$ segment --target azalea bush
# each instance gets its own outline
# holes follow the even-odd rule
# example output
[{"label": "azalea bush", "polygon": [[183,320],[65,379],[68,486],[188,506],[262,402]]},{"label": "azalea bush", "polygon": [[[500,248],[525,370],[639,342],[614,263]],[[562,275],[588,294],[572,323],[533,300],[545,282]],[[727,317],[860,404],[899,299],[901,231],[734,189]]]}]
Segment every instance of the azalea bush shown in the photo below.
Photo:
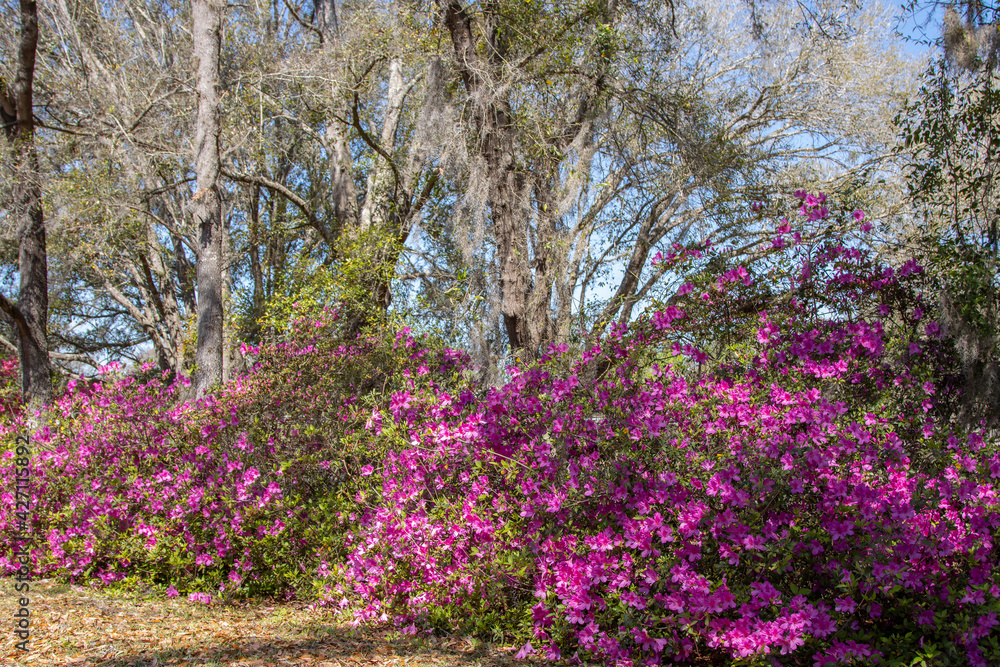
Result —
[{"label": "azalea bush", "polygon": [[[364,479],[360,471],[381,453],[359,436],[379,395],[413,378],[410,388],[423,381],[459,379],[467,358],[461,353],[418,342],[397,330],[380,329],[349,342],[338,337],[338,313],[329,309],[313,309],[296,319],[285,342],[266,348],[243,347],[254,368],[199,401],[178,401],[188,379],[159,377],[150,367],[141,369],[145,382],[109,366],[100,380],[73,380],[45,418],[46,425],[32,436],[33,573],[84,581],[146,583],[200,601],[251,594],[308,594],[323,560],[339,556],[347,515],[338,510],[355,505],[354,496]],[[0,511],[0,532],[9,542],[16,529],[13,498],[14,438],[27,427],[20,415],[3,432],[6,452],[0,460],[0,477],[6,480]],[[9,549],[0,554],[0,570],[15,569]]]},{"label": "azalea bush", "polygon": [[[749,266],[708,243],[679,246],[654,258],[686,277],[675,296],[577,350],[554,345],[532,366],[508,369],[509,382],[490,389],[472,385],[468,356],[399,326],[379,325],[351,338],[332,309],[302,308],[283,343],[245,350],[252,370],[199,402],[178,403],[182,379],[144,381],[110,371],[103,379],[73,382],[33,439],[35,571],[78,580],[142,580],[202,603],[221,595],[275,594],[313,596],[357,623],[390,622],[411,633],[438,629],[517,641],[518,654],[588,659],[610,664],[985,665],[1000,663],[998,556],[1000,454],[995,433],[958,420],[965,388],[952,332],[938,318],[928,273],[913,259],[896,268],[882,265],[864,244],[867,223],[861,210],[842,213],[854,232],[836,239],[793,230],[800,220],[826,227],[832,214],[823,197],[800,193],[799,215],[779,222],[759,261]],[[13,536],[12,497],[3,498],[0,535]],[[18,412],[3,432],[9,447],[23,422]],[[12,489],[13,456],[6,452],[0,474]]]},{"label": "azalea bush", "polygon": [[19,364],[15,354],[0,355],[0,433],[5,433],[20,423],[23,410],[23,405],[21,397]]},{"label": "azalea bush", "polygon": [[[912,260],[896,270],[881,265],[850,238],[827,240],[793,237],[787,219],[779,226],[771,257],[753,267],[724,266],[720,275],[683,284],[679,299],[627,328],[620,327],[576,356],[557,346],[534,367],[510,370],[514,379],[479,400],[397,391],[372,436],[388,425],[407,431],[412,446],[389,452],[381,468],[381,502],[373,504],[347,538],[348,561],[332,574],[326,600],[353,610],[356,621],[391,620],[413,632],[429,627],[488,632],[496,622],[521,633],[521,656],[540,650],[549,658],[576,655],[618,665],[675,661],[709,664],[995,664],[1000,661],[997,484],[1000,468],[996,439],[954,424],[956,356],[924,293],[924,271]],[[816,221],[831,215],[822,198],[801,194],[801,214]],[[657,261],[694,261],[710,251],[703,243]],[[720,328],[728,331],[730,343],[704,346]],[[860,232],[866,226],[860,211],[851,214]]]}]

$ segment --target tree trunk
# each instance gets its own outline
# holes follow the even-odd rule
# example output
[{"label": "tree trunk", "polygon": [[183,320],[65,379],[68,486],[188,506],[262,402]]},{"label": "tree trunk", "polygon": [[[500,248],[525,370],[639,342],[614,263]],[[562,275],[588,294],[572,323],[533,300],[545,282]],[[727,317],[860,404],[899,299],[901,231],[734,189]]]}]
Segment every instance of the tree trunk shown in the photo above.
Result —
[{"label": "tree trunk", "polygon": [[517,163],[512,115],[509,102],[490,89],[489,73],[496,68],[491,60],[503,61],[504,49],[501,31],[494,26],[488,32],[490,63],[483,63],[478,55],[470,17],[462,3],[457,0],[452,0],[443,5],[443,19],[451,37],[460,73],[467,93],[474,101],[474,116],[480,143],[478,152],[488,172],[488,196],[497,248],[501,310],[511,351],[530,360],[535,358],[538,349],[532,344],[528,320],[528,303],[531,286],[526,219],[527,210],[523,203],[525,176]]},{"label": "tree trunk", "polygon": [[[223,312],[231,308],[232,296],[232,278],[228,259],[231,255],[230,231],[227,216],[222,214],[222,249],[221,253],[222,261],[222,298]],[[223,358],[222,363],[222,383],[228,383],[232,376],[234,363],[238,354],[232,344],[232,335],[226,331],[225,316],[223,313],[222,339]],[[239,368],[237,364],[237,373]]]},{"label": "tree trunk", "polygon": [[220,164],[219,140],[220,130],[220,101],[218,93],[219,63],[221,40],[221,0],[193,0],[193,47],[197,73],[196,166],[197,191],[192,200],[193,219],[199,231],[199,254],[197,266],[197,306],[198,312],[195,393],[198,397],[205,395],[209,387],[223,379],[223,307],[221,194],[219,188]]},{"label": "tree trunk", "polygon": [[373,277],[371,287],[372,305],[382,311],[387,310],[391,304],[391,287],[389,275],[396,264],[399,254],[397,242],[402,234],[401,210],[409,203],[401,201],[407,194],[401,193],[394,162],[396,149],[396,137],[403,110],[403,104],[409,89],[403,80],[401,59],[394,57],[390,60],[386,107],[379,145],[383,154],[375,163],[368,176],[365,200],[360,214],[359,231],[370,245]]},{"label": "tree trunk", "polygon": [[[174,373],[182,373],[184,369],[184,362],[181,350],[181,342],[183,338],[183,326],[181,314],[181,305],[178,301],[174,287],[176,274],[172,276],[165,260],[154,227],[150,222],[147,226],[147,244],[152,274],[158,278],[160,287],[153,286],[150,290],[158,290],[157,300],[162,306],[162,320],[169,344],[165,349],[158,353],[161,359],[165,357],[170,365],[168,369]],[[176,283],[180,284],[178,275]]]},{"label": "tree trunk", "polygon": [[260,319],[264,314],[265,305],[264,278],[259,249],[260,239],[260,220],[261,190],[260,186],[253,186],[249,209],[249,254],[251,273],[253,282],[252,305],[251,316],[252,320],[248,333],[251,340],[260,343],[261,327]]},{"label": "tree trunk", "polygon": [[34,409],[50,404],[52,398],[51,364],[47,346],[47,252],[39,168],[34,141],[33,106],[33,83],[38,35],[37,5],[34,1],[20,0],[21,33],[18,68],[13,91],[3,91],[3,114],[8,138],[15,147],[16,170],[13,191],[15,215],[18,235],[18,256],[20,279],[18,303],[16,307],[3,297],[0,306],[14,321],[18,334],[18,349],[21,372],[23,400]]},{"label": "tree trunk", "polygon": [[324,37],[324,41],[330,41],[337,36],[339,29],[339,24],[335,0],[315,0],[314,4],[315,12],[315,21],[319,30]]},{"label": "tree trunk", "polygon": [[360,216],[360,228],[362,232],[386,229],[393,223],[398,221],[398,213],[395,209],[397,191],[399,184],[394,182],[394,176],[390,160],[396,150],[396,135],[402,114],[403,104],[407,91],[402,75],[402,61],[395,57],[390,59],[386,106],[379,146],[388,158],[376,159],[373,167],[368,176],[365,200]]},{"label": "tree trunk", "polygon": [[39,407],[51,403],[51,368],[47,345],[47,316],[48,312],[46,236],[37,158],[33,143],[22,147],[20,171],[15,188],[15,203],[18,224],[20,288],[18,306],[26,322],[27,336],[21,335],[19,354],[22,373],[22,394],[30,406]]}]

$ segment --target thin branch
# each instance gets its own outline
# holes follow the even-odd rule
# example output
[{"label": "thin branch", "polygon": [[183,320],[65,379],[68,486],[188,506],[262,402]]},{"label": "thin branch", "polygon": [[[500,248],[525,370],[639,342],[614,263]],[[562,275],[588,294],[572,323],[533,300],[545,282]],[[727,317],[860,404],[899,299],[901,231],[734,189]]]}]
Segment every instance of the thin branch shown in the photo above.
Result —
[{"label": "thin branch", "polygon": [[[362,138],[373,150],[387,161],[392,171],[396,187],[402,188],[402,180],[393,159],[385,150],[380,147],[368,133],[361,124],[358,111],[359,99],[357,92],[355,92],[352,110],[353,124],[358,131]],[[404,195],[409,196],[404,189]]]},{"label": "thin branch", "polygon": [[152,101],[137,117],[130,127],[128,131],[130,133],[134,131],[145,117],[153,108],[158,103],[177,93],[183,86],[178,86],[171,91]]},{"label": "thin branch", "polygon": [[6,296],[0,293],[0,309],[12,319],[17,326],[19,335],[23,338],[30,336],[30,331],[26,320],[23,314],[18,307],[9,301]]},{"label": "thin branch", "polygon": [[148,216],[168,230],[174,236],[182,241],[194,254],[197,259],[199,252],[199,247],[171,223],[147,210],[132,206],[128,206],[131,210],[143,213]]},{"label": "thin branch", "polygon": [[438,271],[431,271],[427,272],[421,272],[402,274],[395,277],[395,280],[412,280],[433,278],[438,279],[457,279],[457,277],[454,273]]},{"label": "thin branch", "polygon": [[196,177],[189,177],[160,187],[145,191],[143,195],[148,198],[175,188],[181,185],[184,185],[196,181]]},{"label": "thin branch", "polygon": [[322,31],[306,21],[300,15],[289,0],[284,0],[284,3],[296,21],[304,27],[316,33],[318,36],[320,44],[324,44],[324,36]]},{"label": "thin branch", "polygon": [[439,178],[439,171],[433,171],[427,180],[418,198],[412,207],[408,212],[407,217],[407,234],[413,220],[427,202]]},{"label": "thin branch", "polygon": [[54,131],[72,135],[72,136],[89,137],[93,138],[98,136],[100,136],[93,132],[81,132],[72,130],[62,127],[47,124],[39,118],[35,117],[35,126]]},{"label": "thin branch", "polygon": [[222,168],[221,173],[225,176],[235,181],[247,184],[265,187],[283,196],[300,209],[307,219],[310,225],[317,225],[317,220],[315,216],[304,199],[285,186],[264,176],[239,173],[231,171],[226,168]]}]

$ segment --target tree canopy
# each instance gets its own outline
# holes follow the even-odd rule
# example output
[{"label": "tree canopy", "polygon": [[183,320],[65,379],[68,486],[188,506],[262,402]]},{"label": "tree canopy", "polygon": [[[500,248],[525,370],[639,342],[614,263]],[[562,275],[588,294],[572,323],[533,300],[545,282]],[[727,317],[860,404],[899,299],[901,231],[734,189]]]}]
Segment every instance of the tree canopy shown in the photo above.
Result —
[{"label": "tree canopy", "polygon": [[[48,213],[51,313],[47,315],[50,355],[61,372],[90,372],[112,359],[135,363],[153,358],[162,370],[197,375],[199,392],[243,366],[238,346],[284,335],[284,305],[307,293],[350,304],[357,330],[381,313],[397,312],[472,349],[485,375],[493,377],[505,358],[536,359],[549,343],[572,343],[631,319],[674,286],[677,276],[650,261],[656,254],[709,237],[751,250],[768,232],[746,202],[807,185],[873,198],[851,184],[888,154],[894,139],[891,119],[913,81],[913,67],[886,35],[891,18],[882,9],[832,3],[755,2],[735,8],[714,0],[674,4],[580,0],[357,4],[272,2],[219,8],[219,67],[201,50],[201,3],[62,1],[40,4],[36,103],[39,180]],[[5,80],[14,81],[15,34],[3,35]]]}]

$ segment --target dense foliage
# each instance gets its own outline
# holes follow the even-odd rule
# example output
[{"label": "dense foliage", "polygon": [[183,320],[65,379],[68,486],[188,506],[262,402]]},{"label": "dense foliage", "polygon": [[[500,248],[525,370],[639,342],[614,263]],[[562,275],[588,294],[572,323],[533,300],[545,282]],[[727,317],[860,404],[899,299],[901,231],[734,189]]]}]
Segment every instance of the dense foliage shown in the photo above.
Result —
[{"label": "dense foliage", "polygon": [[1000,219],[1000,203],[994,190],[997,173],[995,155],[1000,144],[1000,94],[992,71],[973,73],[950,66],[945,58],[928,68],[919,96],[904,108],[897,120],[901,128],[903,143],[899,150],[909,161],[909,197],[919,212],[920,230],[906,235],[906,240],[937,280],[933,290],[942,304],[942,319],[953,329],[960,353],[966,385],[962,415],[968,421],[986,420],[995,426],[1000,415],[1000,374],[997,333],[1000,292],[998,288],[997,258],[1000,241],[997,224]]},{"label": "dense foliage", "polygon": [[[300,317],[288,342],[246,352],[254,361],[252,371],[200,402],[175,404],[179,380],[123,376],[72,384],[34,440],[36,571],[82,580],[139,577],[206,603],[213,596],[268,592],[317,597],[358,622],[392,622],[412,633],[436,628],[517,638],[520,657],[534,652],[620,664],[676,661],[705,664],[996,664],[1000,659],[998,557],[1000,453],[993,433],[968,428],[956,419],[964,386],[951,332],[937,318],[924,270],[913,260],[895,269],[880,264],[864,247],[865,215],[859,210],[843,217],[855,231],[834,241],[802,236],[783,218],[760,263],[747,267],[703,243],[654,258],[690,275],[674,298],[579,350],[553,346],[536,364],[508,369],[508,382],[488,389],[473,386],[466,355],[385,325],[346,341],[334,311]],[[800,218],[814,222],[832,217],[824,198],[800,193]],[[0,530],[11,535],[10,498],[4,498]],[[6,425],[8,439],[24,425],[20,418]],[[0,475],[14,476],[10,452]]]},{"label": "dense foliage", "polygon": [[[291,593],[307,585],[314,571],[303,568],[328,550],[336,551],[342,529],[331,514],[345,499],[362,466],[380,455],[359,432],[370,413],[371,394],[388,390],[423,371],[448,378],[465,359],[460,353],[417,346],[412,337],[386,340],[371,336],[340,345],[331,336],[337,313],[323,311],[293,323],[294,340],[263,350],[243,348],[255,361],[253,370],[200,401],[178,403],[178,395],[190,382],[181,376],[171,382],[149,365],[138,376],[122,374],[110,366],[101,381],[72,380],[33,439],[33,530],[41,539],[32,571],[108,583],[130,578],[201,594]],[[5,492],[1,528],[9,536],[15,528],[13,495]],[[3,425],[7,440],[26,427],[23,413]],[[13,451],[9,451],[3,475],[13,477]],[[0,565],[11,568],[10,553],[3,554]]]}]

